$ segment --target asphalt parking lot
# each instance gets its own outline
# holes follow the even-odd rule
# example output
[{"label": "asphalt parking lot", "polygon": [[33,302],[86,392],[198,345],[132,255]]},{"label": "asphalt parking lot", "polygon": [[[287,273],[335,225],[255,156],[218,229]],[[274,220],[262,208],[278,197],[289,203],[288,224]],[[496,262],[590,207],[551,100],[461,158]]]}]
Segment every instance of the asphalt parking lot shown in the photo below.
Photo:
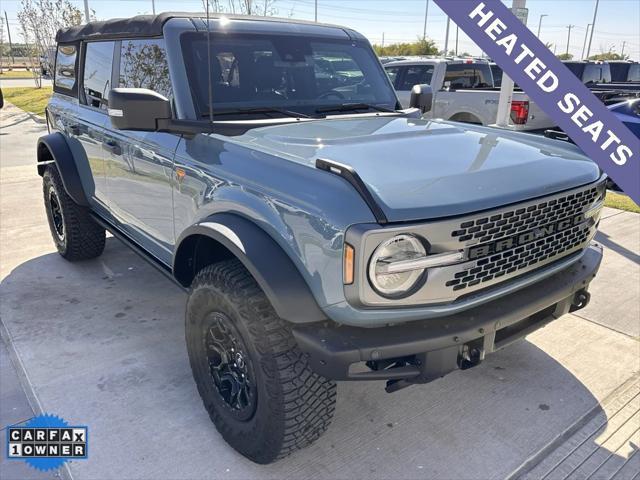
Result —
[{"label": "asphalt parking lot", "polygon": [[[475,478],[632,479],[640,472],[640,234],[640,215],[606,209],[597,240],[605,246],[605,263],[592,287],[593,301],[587,309],[566,316],[515,345],[493,355],[476,369],[454,373],[433,383],[386,395],[382,383],[339,383],[336,414],[330,430],[315,444],[274,465],[256,466],[227,446],[210,422],[192,380],[183,339],[184,294],[115,239],[108,239],[104,255],[93,261],[70,264],[57,255],[50,237],[41,198],[41,185],[34,166],[34,140],[47,128],[11,106],[0,112],[0,328],[3,338],[0,423],[5,427],[42,412],[55,413],[76,424],[90,426],[90,459],[69,464],[59,475],[76,479],[270,478],[279,479]],[[2,479],[53,478],[27,469],[22,462],[7,461],[2,453]]]}]

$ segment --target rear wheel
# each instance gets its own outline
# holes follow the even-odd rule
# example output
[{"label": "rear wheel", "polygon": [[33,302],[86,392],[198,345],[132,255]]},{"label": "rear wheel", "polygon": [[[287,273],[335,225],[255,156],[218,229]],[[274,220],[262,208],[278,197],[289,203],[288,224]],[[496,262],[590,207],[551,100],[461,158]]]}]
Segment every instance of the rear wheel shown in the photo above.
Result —
[{"label": "rear wheel", "polygon": [[193,374],[205,407],[219,432],[232,447],[253,461],[263,464],[270,463],[312,443],[328,428],[334,412],[336,389],[335,382],[316,374],[310,369],[305,355],[299,350],[286,322],[279,318],[266,297],[253,278],[240,262],[234,259],[206,267],[195,278],[187,304],[186,315],[186,341]]},{"label": "rear wheel", "polygon": [[43,177],[43,191],[45,208],[52,237],[60,255],[71,261],[90,259],[99,256],[105,248],[105,230],[101,227],[91,218],[89,209],[76,204],[66,192],[58,171],[54,166],[48,166],[45,171]]}]

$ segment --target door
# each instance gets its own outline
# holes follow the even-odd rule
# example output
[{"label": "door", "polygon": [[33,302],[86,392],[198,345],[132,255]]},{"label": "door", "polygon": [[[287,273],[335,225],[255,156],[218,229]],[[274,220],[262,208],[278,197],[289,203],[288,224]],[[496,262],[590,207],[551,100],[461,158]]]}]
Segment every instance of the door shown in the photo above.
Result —
[{"label": "door", "polygon": [[110,213],[107,206],[108,202],[107,198],[104,153],[102,145],[105,140],[105,129],[107,121],[108,93],[111,87],[112,64],[114,51],[114,42],[108,42],[90,42],[85,44],[82,70],[82,83],[79,94],[79,104],[75,121],[70,121],[66,127],[70,137],[76,139],[82,147],[93,179],[93,187],[92,206],[98,213],[110,220]]},{"label": "door", "polygon": [[[105,153],[107,190],[111,212],[126,234],[161,261],[170,265],[174,243],[173,212],[173,159],[180,137],[169,133],[121,131],[110,129],[104,144]],[[146,88],[171,98],[171,85],[163,39],[121,40],[116,46],[116,81],[118,87]]]}]

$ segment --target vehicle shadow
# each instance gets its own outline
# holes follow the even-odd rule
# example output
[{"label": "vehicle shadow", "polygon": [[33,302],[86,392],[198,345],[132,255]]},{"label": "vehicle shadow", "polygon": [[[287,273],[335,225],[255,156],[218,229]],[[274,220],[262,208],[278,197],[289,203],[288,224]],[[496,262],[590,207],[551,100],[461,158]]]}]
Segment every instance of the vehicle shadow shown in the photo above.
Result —
[{"label": "vehicle shadow", "polygon": [[[72,473],[78,478],[308,478],[503,478],[577,422],[607,417],[594,396],[569,370],[538,347],[525,341],[493,355],[477,368],[453,374],[427,385],[414,386],[392,394],[385,393],[381,382],[339,383],[337,408],[331,428],[317,443],[273,465],[261,466],[250,462],[227,446],[208,418],[192,380],[184,342],[183,319],[186,294],[112,237],[108,239],[105,253],[96,260],[70,264],[53,253],[34,258],[17,266],[0,284],[0,317],[44,410],[63,416],[69,423],[89,426],[90,459],[71,463]],[[583,443],[592,450],[599,448],[594,434]]]},{"label": "vehicle shadow", "polygon": [[596,241],[601,243],[604,246],[612,250],[631,261],[639,265],[640,265],[640,255],[630,250],[611,240],[610,236],[605,233],[598,231],[595,237]]}]

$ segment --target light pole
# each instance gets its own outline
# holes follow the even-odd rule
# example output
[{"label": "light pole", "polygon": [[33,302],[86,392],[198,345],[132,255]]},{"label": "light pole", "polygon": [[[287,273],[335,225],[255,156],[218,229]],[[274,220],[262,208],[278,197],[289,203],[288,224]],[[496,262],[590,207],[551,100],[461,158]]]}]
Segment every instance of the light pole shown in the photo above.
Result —
[{"label": "light pole", "polygon": [[315,0],[315,21],[317,24],[318,20],[318,0]]},{"label": "light pole", "polygon": [[423,40],[426,40],[427,20],[428,16],[429,4],[429,0],[426,0],[425,15],[424,21],[423,36]]},{"label": "light pole", "polygon": [[89,11],[88,0],[84,0],[85,22],[86,21],[88,24],[90,21],[90,15]]},{"label": "light pole", "polygon": [[620,55],[624,60],[624,51],[626,43],[626,41],[623,41],[622,43],[622,47]]},{"label": "light pole", "polygon": [[152,12],[154,16],[156,14],[155,5],[155,0],[152,0]]},{"label": "light pole", "polygon": [[543,17],[550,16],[547,14],[541,14],[539,18],[539,22],[538,29],[537,37],[540,38],[541,29],[541,25]]},{"label": "light pole", "polygon": [[570,43],[570,39],[571,29],[576,25],[569,25],[567,26],[568,30],[568,35],[567,44],[566,53],[568,56]]},{"label": "light pole", "polygon": [[446,32],[445,36],[446,36],[445,40],[444,51],[444,55],[447,56],[448,52],[448,42],[449,38],[450,22],[450,17],[447,17]]},{"label": "light pole", "polygon": [[587,27],[585,34],[584,42],[583,43],[583,47],[580,59],[584,59],[584,55],[586,47],[587,37],[588,39],[589,30],[592,25],[593,24],[588,24]]},{"label": "light pole", "polygon": [[456,58],[458,55],[458,46],[459,32],[459,28],[456,24],[456,29],[455,52]]},{"label": "light pole", "polygon": [[593,19],[592,23],[592,27],[589,39],[587,51],[586,56],[587,60],[589,58],[593,35],[595,28],[597,13],[598,12],[599,0],[596,0]]}]

